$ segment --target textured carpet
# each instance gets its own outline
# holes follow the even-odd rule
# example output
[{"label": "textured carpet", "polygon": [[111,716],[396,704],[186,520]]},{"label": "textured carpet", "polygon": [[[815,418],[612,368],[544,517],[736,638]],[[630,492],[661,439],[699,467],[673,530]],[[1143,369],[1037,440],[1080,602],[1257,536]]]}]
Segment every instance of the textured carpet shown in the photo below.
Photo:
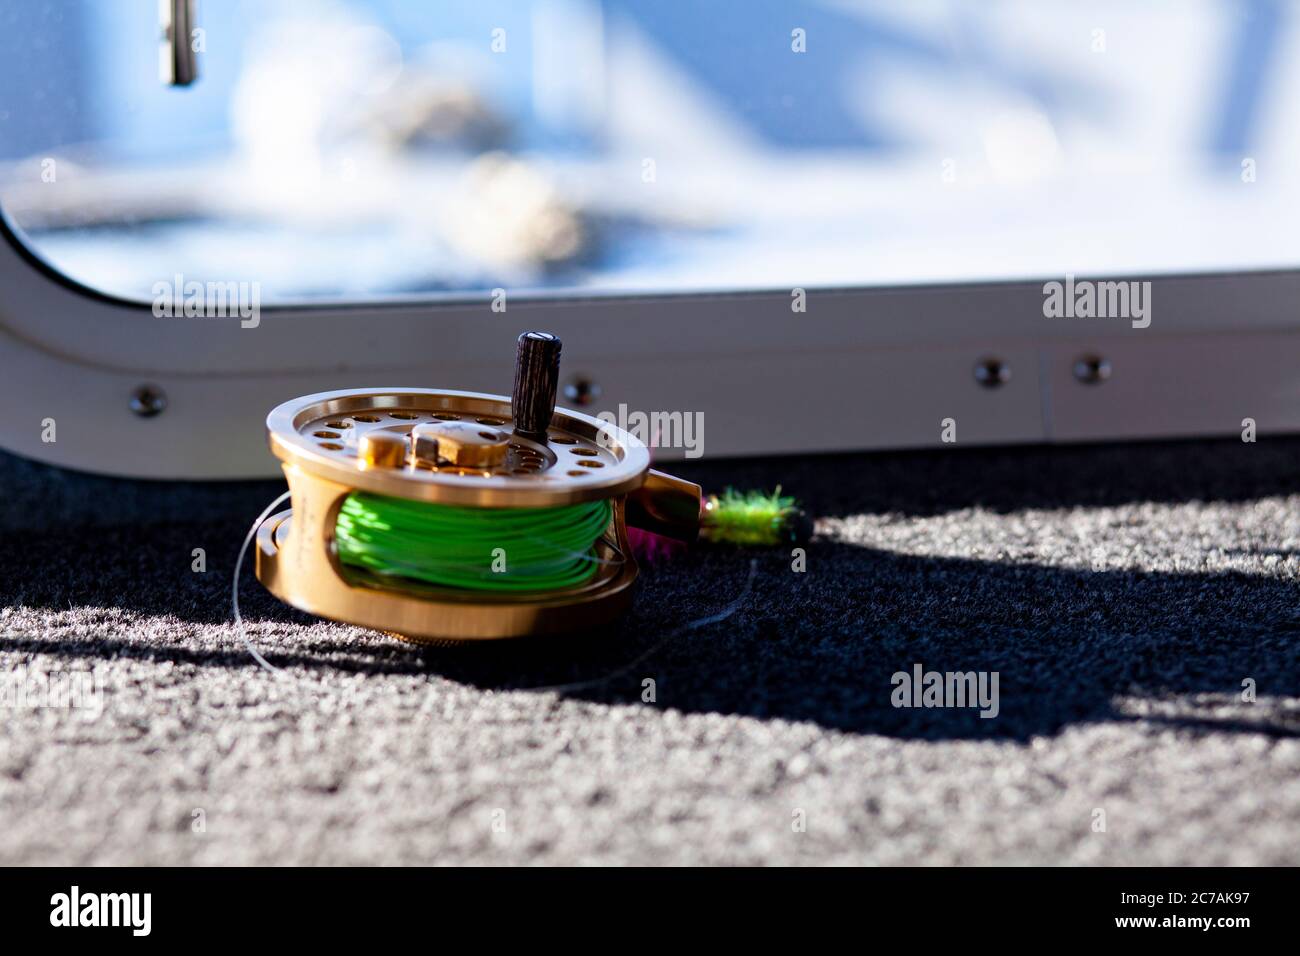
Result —
[{"label": "textured carpet", "polygon": [[[721,463],[673,469],[710,487],[786,485],[820,517],[802,574],[786,552],[759,554],[748,595],[728,619],[683,631],[683,624],[720,612],[746,590],[748,556],[701,552],[645,571],[633,614],[610,632],[556,641],[421,651],[358,629],[316,621],[277,604],[245,570],[242,593],[250,638],[283,673],[278,679],[252,662],[230,621],[230,572],[247,525],[281,488],[277,483],[194,485],[131,482],[76,475],[0,455],[0,677],[102,680],[102,712],[6,699],[0,747],[0,863],[853,863],[1246,864],[1300,861],[1300,440],[1120,446],[976,450]],[[894,708],[891,675],[920,663],[926,670],[998,672],[999,716],[985,720],[972,708]],[[596,683],[560,692],[531,688],[587,680]],[[205,549],[206,572],[193,571],[194,548]],[[655,701],[642,701],[644,680],[654,679]]]}]

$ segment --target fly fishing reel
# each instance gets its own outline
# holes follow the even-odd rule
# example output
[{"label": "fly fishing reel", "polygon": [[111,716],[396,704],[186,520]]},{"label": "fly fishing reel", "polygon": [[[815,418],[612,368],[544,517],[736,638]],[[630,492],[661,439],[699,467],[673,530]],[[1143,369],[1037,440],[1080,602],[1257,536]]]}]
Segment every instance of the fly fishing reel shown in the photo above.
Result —
[{"label": "fly fishing reel", "polygon": [[270,449],[280,459],[290,490],[291,508],[268,517],[257,529],[256,576],[278,598],[308,613],[384,631],[416,643],[554,634],[604,625],[628,609],[637,572],[628,537],[629,525],[677,540],[692,541],[700,530],[700,486],[651,470],[649,452],[641,440],[613,424],[555,405],[561,342],[546,332],[525,332],[519,338],[512,396],[420,388],[344,390],[304,396],[276,407],[267,418]]}]

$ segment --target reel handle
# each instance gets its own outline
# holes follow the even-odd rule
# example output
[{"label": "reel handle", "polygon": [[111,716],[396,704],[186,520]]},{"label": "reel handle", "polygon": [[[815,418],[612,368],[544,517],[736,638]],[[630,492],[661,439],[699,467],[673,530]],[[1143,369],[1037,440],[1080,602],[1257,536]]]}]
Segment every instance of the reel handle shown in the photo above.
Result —
[{"label": "reel handle", "polygon": [[548,430],[555,408],[559,377],[559,368],[562,342],[555,334],[539,331],[526,331],[518,337],[514,379],[511,402],[516,434],[545,444]]}]

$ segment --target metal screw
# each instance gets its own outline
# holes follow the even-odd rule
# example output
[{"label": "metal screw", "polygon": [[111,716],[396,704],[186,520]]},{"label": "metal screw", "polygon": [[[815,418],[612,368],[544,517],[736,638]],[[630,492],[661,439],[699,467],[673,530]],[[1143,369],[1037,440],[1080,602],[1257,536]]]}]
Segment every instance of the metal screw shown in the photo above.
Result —
[{"label": "metal screw", "polygon": [[602,390],[598,384],[584,378],[576,378],[565,384],[563,392],[566,401],[577,406],[587,406],[600,397]]},{"label": "metal screw", "polygon": [[137,415],[146,418],[155,416],[161,413],[167,406],[167,400],[164,392],[158,386],[145,384],[137,387],[132,394],[129,405],[131,411]]},{"label": "metal screw", "polygon": [[1011,371],[1009,365],[1000,359],[991,357],[986,357],[977,362],[974,371],[975,380],[981,385],[987,388],[996,388],[1008,382],[1011,377]]},{"label": "metal screw", "polygon": [[1111,363],[1103,357],[1092,355],[1086,355],[1077,360],[1073,367],[1073,372],[1076,379],[1083,384],[1094,385],[1100,384],[1110,378],[1112,371]]}]

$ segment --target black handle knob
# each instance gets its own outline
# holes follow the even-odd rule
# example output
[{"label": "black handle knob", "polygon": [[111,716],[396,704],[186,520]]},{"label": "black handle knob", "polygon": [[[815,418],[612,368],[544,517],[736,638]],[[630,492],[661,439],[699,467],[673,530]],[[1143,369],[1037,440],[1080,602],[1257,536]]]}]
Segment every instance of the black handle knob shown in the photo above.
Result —
[{"label": "black handle knob", "polygon": [[562,341],[550,332],[528,331],[518,337],[514,382],[511,401],[516,433],[538,441],[545,441],[548,427],[554,411],[559,378],[559,369]]}]

